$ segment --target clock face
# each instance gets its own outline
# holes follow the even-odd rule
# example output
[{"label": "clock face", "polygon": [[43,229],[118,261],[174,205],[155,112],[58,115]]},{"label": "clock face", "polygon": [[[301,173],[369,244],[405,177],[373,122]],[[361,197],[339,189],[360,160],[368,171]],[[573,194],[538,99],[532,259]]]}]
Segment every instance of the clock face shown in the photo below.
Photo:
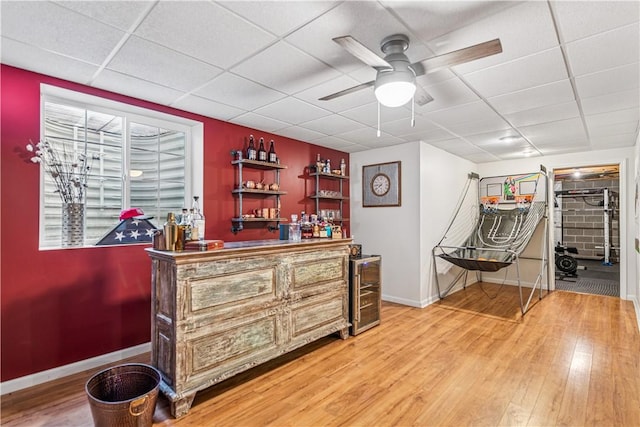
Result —
[{"label": "clock face", "polygon": [[391,186],[390,179],[386,174],[382,173],[377,173],[371,181],[371,188],[373,193],[378,196],[383,196],[389,192]]}]

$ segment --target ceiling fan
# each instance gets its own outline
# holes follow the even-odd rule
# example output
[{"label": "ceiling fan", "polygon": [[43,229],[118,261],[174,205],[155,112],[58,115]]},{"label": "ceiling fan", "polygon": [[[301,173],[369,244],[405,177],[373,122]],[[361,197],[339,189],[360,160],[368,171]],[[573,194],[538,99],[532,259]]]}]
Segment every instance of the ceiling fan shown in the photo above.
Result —
[{"label": "ceiling fan", "polygon": [[424,105],[434,99],[422,88],[415,85],[416,77],[445,68],[493,55],[502,52],[502,47],[499,38],[412,63],[404,53],[409,46],[409,38],[403,34],[396,34],[383,38],[380,48],[385,55],[384,60],[350,35],[334,38],[333,40],[361,61],[377,70],[376,79],[332,94],[318,100],[330,100],[374,85],[376,97],[381,104],[390,107],[395,107],[403,105],[413,98],[418,105]]}]

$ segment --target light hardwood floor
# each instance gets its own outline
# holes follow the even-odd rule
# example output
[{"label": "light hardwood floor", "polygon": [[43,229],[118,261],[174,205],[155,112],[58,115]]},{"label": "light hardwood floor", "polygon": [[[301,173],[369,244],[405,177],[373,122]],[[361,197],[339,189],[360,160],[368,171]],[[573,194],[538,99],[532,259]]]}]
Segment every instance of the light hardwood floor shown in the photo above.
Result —
[{"label": "light hardwood floor", "polygon": [[[333,335],[199,393],[188,415],[178,420],[170,418],[167,399],[160,395],[154,416],[154,425],[173,426],[463,426],[468,425],[481,426],[640,426],[640,336],[632,303],[617,298],[555,291],[536,303],[524,317],[519,314],[517,288],[506,286],[499,293],[497,285],[485,284],[484,288],[494,299],[488,298],[476,284],[424,309],[383,303],[382,324],[356,337],[343,341]],[[1,423],[7,426],[91,426],[92,420],[83,385],[97,369],[2,397]],[[127,361],[148,362],[150,355],[146,354]]]}]

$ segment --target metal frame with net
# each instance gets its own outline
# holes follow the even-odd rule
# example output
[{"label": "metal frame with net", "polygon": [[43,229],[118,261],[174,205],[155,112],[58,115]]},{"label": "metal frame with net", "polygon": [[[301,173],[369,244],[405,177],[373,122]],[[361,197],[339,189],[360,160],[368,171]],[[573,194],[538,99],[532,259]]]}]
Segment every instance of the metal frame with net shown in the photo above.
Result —
[{"label": "metal frame with net", "polygon": [[[517,282],[520,296],[520,307],[523,315],[527,310],[535,292],[538,288],[542,299],[542,285],[545,280],[549,291],[549,275],[547,255],[548,197],[548,178],[545,167],[541,165],[540,172],[517,175],[480,178],[476,173],[470,173],[453,216],[442,238],[432,250],[436,283],[440,300],[445,298],[462,278],[462,286],[466,288],[468,271],[475,271],[478,281],[482,286],[482,272],[496,272],[515,264]],[[532,259],[540,261],[540,269],[527,300],[525,302],[520,274],[520,259]],[[525,257],[521,254],[529,244],[534,233],[541,222],[544,227],[542,247],[540,257]],[[454,265],[461,268],[444,288],[441,287],[439,276],[446,275]],[[502,286],[506,282],[506,270]]]}]

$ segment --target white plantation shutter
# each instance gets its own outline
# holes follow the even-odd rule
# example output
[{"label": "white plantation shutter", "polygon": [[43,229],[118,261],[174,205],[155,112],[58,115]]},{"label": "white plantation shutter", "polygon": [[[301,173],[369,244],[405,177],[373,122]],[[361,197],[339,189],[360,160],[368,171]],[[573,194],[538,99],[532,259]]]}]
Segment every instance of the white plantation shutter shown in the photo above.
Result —
[{"label": "white plantation shutter", "polygon": [[[96,106],[79,105],[73,102],[56,99],[43,101],[43,136],[57,150],[71,156],[83,153],[89,157],[99,157],[88,162],[91,167],[85,193],[85,246],[91,246],[118,224],[120,211],[129,207],[141,207],[147,215],[155,217],[150,221],[158,227],[162,224],[167,212],[180,212],[186,199],[186,149],[190,135],[183,127],[169,122],[161,122],[156,118],[146,118],[125,112],[109,111]],[[63,204],[51,175],[45,173],[44,180],[40,248],[55,248],[61,246],[61,213]]]}]

